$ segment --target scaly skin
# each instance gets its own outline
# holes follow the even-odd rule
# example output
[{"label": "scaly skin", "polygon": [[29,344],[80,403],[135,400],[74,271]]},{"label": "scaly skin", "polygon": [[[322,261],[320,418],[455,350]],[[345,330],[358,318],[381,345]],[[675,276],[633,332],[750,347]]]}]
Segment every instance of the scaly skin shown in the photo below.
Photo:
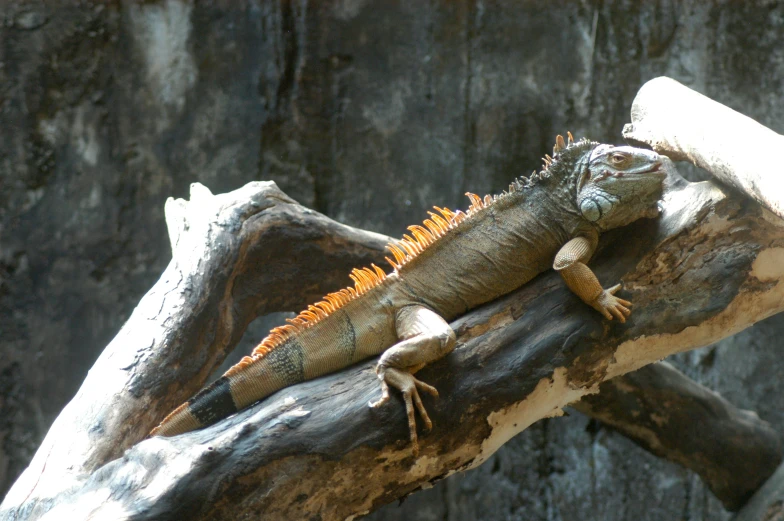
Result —
[{"label": "scaly skin", "polygon": [[347,367],[365,358],[381,354],[376,371],[382,387],[381,398],[370,406],[377,407],[389,400],[389,386],[401,391],[405,402],[413,451],[418,454],[415,409],[429,430],[431,422],[419,396],[422,391],[437,397],[437,390],[412,376],[423,366],[450,353],[456,340],[448,322],[466,311],[516,289],[550,267],[560,272],[569,289],[607,318],[626,322],[632,303],[614,296],[620,285],[604,290],[587,264],[596,247],[600,231],[625,225],[641,217],[655,217],[664,177],[659,156],[649,150],[602,145],[584,140],[574,144],[570,134],[568,146],[558,135],[553,158],[546,156],[544,171],[515,181],[503,195],[481,199],[468,193],[473,203],[466,213],[440,209],[420,227],[409,227],[413,234],[392,245],[394,271],[386,276],[378,267],[351,272],[357,286],[331,295],[302,313],[287,326],[273,330],[255,351],[167,417],[150,435],[171,436],[209,425],[287,386]]}]

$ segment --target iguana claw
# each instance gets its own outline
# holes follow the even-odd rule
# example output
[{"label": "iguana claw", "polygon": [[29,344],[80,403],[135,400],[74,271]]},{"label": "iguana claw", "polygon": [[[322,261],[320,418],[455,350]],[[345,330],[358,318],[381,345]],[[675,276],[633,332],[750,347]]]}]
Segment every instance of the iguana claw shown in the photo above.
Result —
[{"label": "iguana claw", "polygon": [[369,403],[370,407],[376,408],[386,403],[389,399],[389,384],[401,391],[405,403],[412,446],[414,457],[419,455],[418,438],[416,428],[415,407],[424,421],[426,430],[432,429],[432,423],[419,395],[419,391],[426,392],[438,398],[438,391],[433,387],[417,379],[407,371],[390,367],[384,369],[383,374],[378,374],[382,379],[382,396],[378,401]]},{"label": "iguana claw", "polygon": [[612,320],[614,315],[621,323],[625,323],[626,317],[630,316],[631,312],[629,308],[633,305],[630,301],[614,296],[615,293],[621,289],[622,285],[618,284],[610,288],[603,290],[591,305],[604,316],[609,320]]}]

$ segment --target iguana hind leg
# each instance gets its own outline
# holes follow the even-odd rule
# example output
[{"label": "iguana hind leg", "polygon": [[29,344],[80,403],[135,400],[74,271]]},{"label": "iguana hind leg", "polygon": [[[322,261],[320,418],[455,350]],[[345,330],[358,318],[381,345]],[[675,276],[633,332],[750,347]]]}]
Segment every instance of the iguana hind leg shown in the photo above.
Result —
[{"label": "iguana hind leg", "polygon": [[435,388],[415,378],[413,374],[428,363],[439,359],[451,352],[455,344],[455,333],[443,318],[425,306],[411,305],[399,310],[396,317],[396,331],[401,341],[388,349],[383,353],[376,368],[376,373],[381,381],[382,395],[378,401],[369,403],[371,407],[377,407],[389,401],[389,385],[401,391],[406,407],[413,452],[418,456],[418,441],[416,429],[415,406],[424,421],[427,430],[433,426],[418,392],[426,392],[436,397],[438,393]]}]

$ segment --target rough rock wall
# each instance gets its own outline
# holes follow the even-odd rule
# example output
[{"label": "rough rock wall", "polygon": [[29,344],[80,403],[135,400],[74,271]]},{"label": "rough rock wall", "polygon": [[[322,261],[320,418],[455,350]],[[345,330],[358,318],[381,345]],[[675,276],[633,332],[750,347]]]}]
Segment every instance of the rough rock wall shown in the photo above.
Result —
[{"label": "rough rock wall", "polygon": [[[219,193],[256,179],[274,179],[291,196],[343,222],[397,235],[432,205],[465,206],[462,192],[500,191],[512,177],[536,168],[557,132],[617,142],[635,92],[645,80],[664,73],[779,130],[784,129],[784,106],[779,101],[784,79],[784,2],[624,1],[537,2],[308,0],[190,2],[171,0],[136,3],[19,1],[0,4],[0,266],[0,495],[22,470],[60,408],[74,395],[88,368],[168,262],[170,254],[162,211],[166,196],[185,197],[189,183],[199,181]],[[728,518],[717,501],[690,473],[650,456],[622,437],[576,413],[567,418],[541,421],[478,468],[369,516],[376,519],[547,519],[643,520]],[[725,343],[678,357],[680,367],[741,406],[752,409],[781,429],[784,425],[784,364],[774,355],[784,324],[775,317]]]}]

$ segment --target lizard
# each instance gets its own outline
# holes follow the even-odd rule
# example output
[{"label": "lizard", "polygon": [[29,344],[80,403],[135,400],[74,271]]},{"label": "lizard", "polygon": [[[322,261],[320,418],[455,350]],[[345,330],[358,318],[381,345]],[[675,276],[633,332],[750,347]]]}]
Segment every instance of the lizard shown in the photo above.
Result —
[{"label": "lizard", "polygon": [[542,170],[514,180],[502,194],[482,197],[467,192],[471,204],[466,211],[435,207],[423,224],[408,227],[411,234],[389,244],[391,270],[390,274],[375,265],[350,272],[355,285],[331,294],[270,332],[250,354],[230,368],[223,376],[174,410],[149,435],[172,436],[211,425],[287,386],[345,368],[371,356],[380,356],[375,370],[381,386],[381,397],[368,405],[378,407],[390,400],[390,387],[400,390],[405,405],[413,454],[419,451],[415,410],[429,431],[433,426],[419,394],[438,396],[438,390],[413,376],[420,369],[453,351],[457,337],[448,322],[472,309],[516,289],[550,267],[559,272],[568,288],[607,319],[625,322],[632,303],[615,295],[621,284],[604,289],[587,263],[596,249],[600,232],[658,215],[665,175],[660,156],[653,151],[627,146],[613,146],[584,139],[577,141],[567,132],[568,141],[558,134],[552,156],[546,154]]}]

